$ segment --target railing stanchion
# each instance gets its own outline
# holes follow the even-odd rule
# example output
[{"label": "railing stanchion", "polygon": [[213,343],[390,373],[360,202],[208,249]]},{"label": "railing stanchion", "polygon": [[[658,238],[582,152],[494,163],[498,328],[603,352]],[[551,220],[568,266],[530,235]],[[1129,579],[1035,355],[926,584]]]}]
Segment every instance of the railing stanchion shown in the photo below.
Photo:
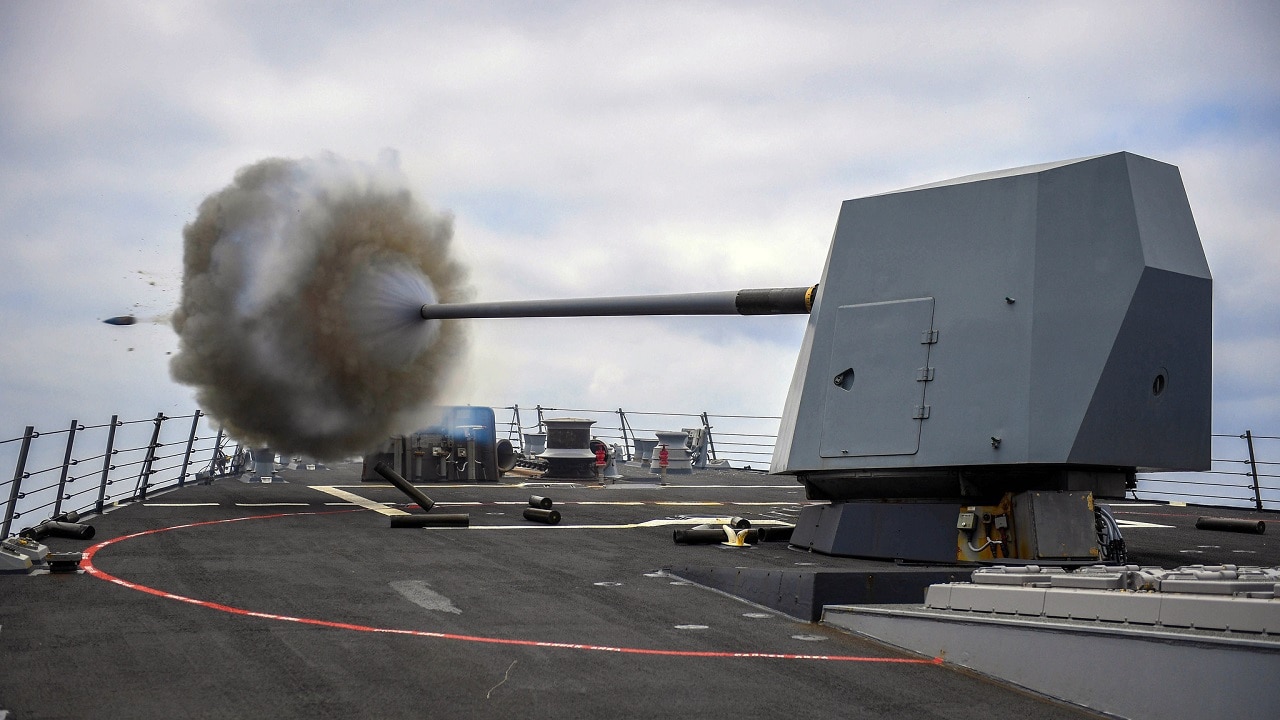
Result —
[{"label": "railing stanchion", "polygon": [[106,495],[105,487],[109,484],[109,473],[114,468],[111,463],[114,451],[114,444],[116,429],[119,424],[118,415],[112,415],[106,446],[98,496],[95,508],[97,513],[103,513]]},{"label": "railing stanchion", "polygon": [[13,519],[17,516],[16,509],[16,504],[21,494],[20,489],[25,473],[25,465],[27,460],[31,439],[37,435],[34,430],[34,426],[26,426],[10,492],[9,502],[6,508],[2,527],[0,527],[0,540],[8,538]]},{"label": "railing stanchion", "polygon": [[71,461],[75,436],[78,428],[78,421],[73,420],[70,425],[68,436],[58,489],[53,508],[53,516],[55,517],[61,514],[61,507]]},{"label": "railing stanchion", "polygon": [[516,446],[518,453],[522,455],[524,453],[523,440],[523,426],[521,420],[519,408],[518,404],[514,404],[512,409],[515,426],[514,430],[516,437]]},{"label": "railing stanchion", "polygon": [[140,471],[134,494],[136,500],[145,500],[147,492],[158,445],[158,440],[162,424],[167,419],[163,413],[158,413],[155,419],[153,432],[150,442],[147,447],[147,454]]},{"label": "railing stanchion", "polygon": [[717,459],[711,427],[707,412],[702,412],[701,417],[704,426],[704,430],[706,434],[710,458],[713,462]]},{"label": "railing stanchion", "polygon": [[1255,497],[1255,506],[1257,510],[1261,511],[1263,507],[1260,482],[1256,462],[1252,434],[1250,430],[1246,430],[1245,434],[1242,436],[1246,441],[1248,449],[1250,467],[1251,471],[1252,487]]},{"label": "railing stanchion", "polygon": [[184,486],[190,459],[195,440],[199,421],[202,415],[201,411],[197,409],[194,414],[193,420],[181,470],[178,479],[178,487]]},{"label": "railing stanchion", "polygon": [[223,474],[229,464],[229,460],[223,451],[224,439],[224,428],[220,425],[216,436],[213,455],[210,462],[209,471],[211,476],[217,476]]},{"label": "railing stanchion", "polygon": [[623,445],[626,453],[626,461],[630,462],[632,459],[631,451],[632,443],[628,436],[628,426],[623,408],[618,408],[617,413],[620,419],[620,427],[622,434]]}]

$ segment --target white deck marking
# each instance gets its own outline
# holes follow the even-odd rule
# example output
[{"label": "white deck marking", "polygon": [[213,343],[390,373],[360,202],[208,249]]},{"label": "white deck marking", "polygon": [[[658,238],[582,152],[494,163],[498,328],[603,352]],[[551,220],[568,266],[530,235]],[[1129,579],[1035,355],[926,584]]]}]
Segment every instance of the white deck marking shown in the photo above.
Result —
[{"label": "white deck marking", "polygon": [[1150,523],[1116,518],[1115,521],[1119,527],[1126,528],[1171,528],[1176,527],[1170,525]]},{"label": "white deck marking", "polygon": [[711,489],[740,489],[744,488],[759,489],[782,489],[793,490],[798,487],[798,484],[778,485],[668,485],[667,488],[688,488]]},{"label": "white deck marking", "polygon": [[336,486],[318,486],[311,486],[315,490],[322,492],[372,511],[389,516],[409,515],[409,513],[393,507],[389,507],[381,503],[372,501],[350,492],[340,489]]},{"label": "white deck marking", "polygon": [[144,502],[143,505],[147,507],[217,507],[221,503],[166,503]]},{"label": "white deck marking", "polygon": [[273,503],[235,503],[235,507],[306,507],[310,506],[310,503],[281,502],[275,502]]}]

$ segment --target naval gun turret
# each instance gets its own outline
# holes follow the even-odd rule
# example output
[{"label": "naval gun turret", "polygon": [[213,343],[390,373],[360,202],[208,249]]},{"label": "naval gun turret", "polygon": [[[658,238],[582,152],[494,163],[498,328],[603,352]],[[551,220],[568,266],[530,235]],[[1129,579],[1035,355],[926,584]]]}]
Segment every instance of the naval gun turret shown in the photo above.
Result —
[{"label": "naval gun turret", "polygon": [[423,306],[423,318],[810,313],[778,436],[770,472],[797,477],[810,498],[831,501],[804,508],[791,543],[823,553],[920,561],[1063,562],[1117,559],[1119,532],[1094,500],[1122,496],[1138,470],[1208,470],[1210,459],[1212,281],[1178,169],[1172,165],[1124,152],[982,174],[846,201],[841,208],[822,278],[815,287],[665,296]]}]

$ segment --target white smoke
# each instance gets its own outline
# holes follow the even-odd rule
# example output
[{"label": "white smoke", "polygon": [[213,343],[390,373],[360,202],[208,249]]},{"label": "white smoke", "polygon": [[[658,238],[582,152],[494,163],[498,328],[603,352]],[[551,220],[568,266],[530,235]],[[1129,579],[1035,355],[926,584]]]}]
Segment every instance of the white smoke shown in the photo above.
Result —
[{"label": "white smoke", "polygon": [[390,435],[409,430],[412,416],[434,399],[463,348],[459,323],[421,320],[417,309],[426,302],[465,300],[465,269],[450,257],[452,218],[431,212],[415,203],[393,153],[385,153],[376,165],[346,161],[332,155],[300,160],[268,159],[238,170],[233,183],[204,200],[195,221],[184,228],[185,249],[182,301],[172,320],[181,345],[170,366],[175,380],[195,387],[201,407],[239,440],[327,459],[368,451]]}]

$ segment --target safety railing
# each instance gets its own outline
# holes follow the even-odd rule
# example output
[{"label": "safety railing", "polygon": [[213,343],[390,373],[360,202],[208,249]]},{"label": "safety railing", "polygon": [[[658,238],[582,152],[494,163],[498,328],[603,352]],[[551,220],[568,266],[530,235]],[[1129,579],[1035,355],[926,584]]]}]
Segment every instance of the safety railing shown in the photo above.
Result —
[{"label": "safety railing", "polygon": [[706,459],[711,464],[724,463],[736,468],[767,470],[771,460],[780,420],[778,416],[768,416],[697,413],[671,413],[617,409],[607,410],[514,405],[494,408],[498,423],[498,434],[510,440],[515,447],[522,450],[525,446],[525,433],[544,432],[543,419],[550,417],[578,417],[595,421],[591,428],[592,436],[611,444],[618,444],[623,450],[625,460],[632,461],[637,451],[636,438],[656,440],[655,432],[701,429],[705,435],[707,448]]},{"label": "safety railing", "polygon": [[73,421],[64,429],[40,430],[28,425],[21,435],[0,441],[0,467],[13,467],[12,475],[0,480],[0,539],[67,512],[100,513],[110,505],[146,499],[149,494],[185,484],[200,470],[209,468],[225,441],[221,432],[208,427],[204,414],[198,410],[190,415],[168,416],[161,413],[151,418],[122,420],[117,415],[100,424],[88,424]]},{"label": "safety railing", "polygon": [[[148,494],[185,484],[201,470],[212,471],[228,440],[199,410],[189,415],[122,420],[117,416],[97,425],[73,421],[64,429],[40,430],[28,425],[21,435],[0,440],[0,468],[13,467],[10,478],[0,477],[0,539],[67,512],[101,512],[109,505],[147,499]],[[780,419],[776,416],[587,409],[513,405],[495,408],[498,436],[508,438],[517,449],[525,449],[525,434],[544,431],[543,421],[550,417],[579,417],[595,421],[591,435],[623,449],[624,460],[634,460],[638,440],[656,440],[655,432],[701,429],[706,439],[706,464],[761,470],[769,468]],[[1246,430],[1243,434],[1213,434],[1212,469],[1203,472],[1141,473],[1132,498],[1280,511],[1280,461],[1269,459],[1280,457],[1280,436],[1258,435]]]},{"label": "safety railing", "polygon": [[1259,435],[1248,430],[1240,434],[1212,434],[1212,461],[1210,470],[1198,472],[1144,473],[1139,475],[1134,498],[1184,502],[1211,506],[1252,508],[1258,510],[1280,510],[1280,461],[1264,459],[1280,457],[1280,436]]},{"label": "safety railing", "polygon": [[[541,432],[544,417],[581,417],[597,421],[592,427],[592,436],[623,447],[628,461],[635,452],[635,437],[654,439],[653,432],[701,427],[708,434],[708,459],[726,461],[734,468],[767,469],[771,461],[780,418],[776,416],[718,415],[707,413],[674,413],[544,407],[517,406],[495,407],[500,435],[505,434],[515,447],[522,448],[523,433]],[[1263,459],[1280,457],[1280,437],[1255,434],[1247,430],[1241,434],[1213,434],[1213,468],[1204,472],[1141,473],[1130,496],[1139,500],[1171,501],[1222,507],[1251,507],[1258,510],[1280,510],[1280,461]],[[504,412],[510,418],[502,422]]]}]

